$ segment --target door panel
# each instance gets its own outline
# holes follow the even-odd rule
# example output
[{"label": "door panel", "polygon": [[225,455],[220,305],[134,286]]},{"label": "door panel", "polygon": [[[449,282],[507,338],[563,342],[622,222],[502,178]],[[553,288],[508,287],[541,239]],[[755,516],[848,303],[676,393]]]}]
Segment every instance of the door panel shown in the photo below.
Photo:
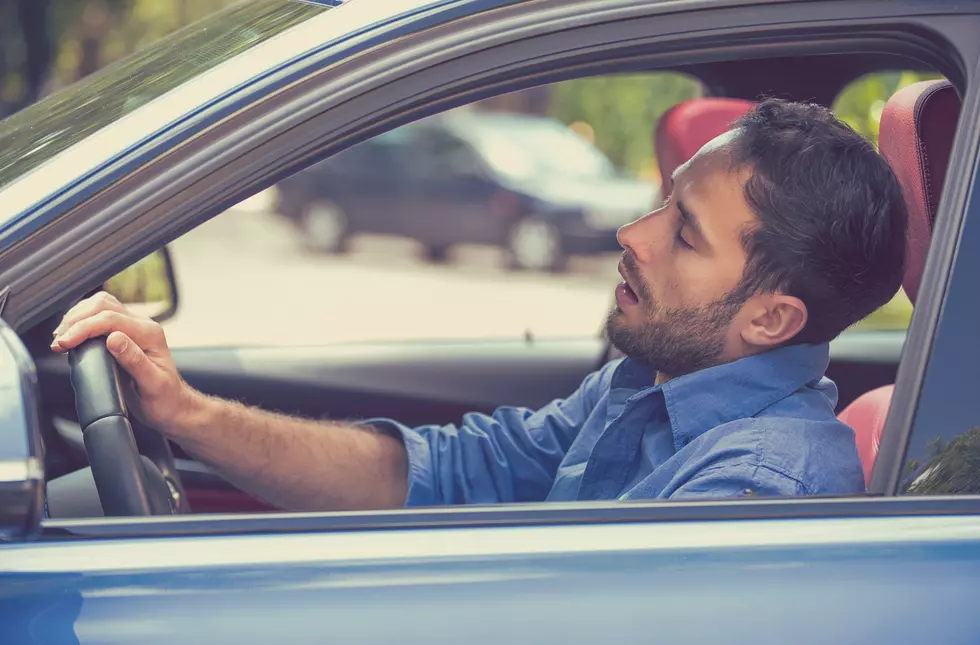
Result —
[{"label": "door panel", "polygon": [[0,546],[0,586],[9,592],[0,607],[0,625],[11,642],[33,642],[41,625],[48,643],[234,643],[240,645],[276,643],[287,633],[291,643],[538,644],[594,645],[612,642],[658,642],[680,644],[824,645],[828,643],[975,644],[980,625],[973,598],[980,567],[980,519],[971,516],[934,517],[767,520],[348,531],[302,534],[42,542]]}]

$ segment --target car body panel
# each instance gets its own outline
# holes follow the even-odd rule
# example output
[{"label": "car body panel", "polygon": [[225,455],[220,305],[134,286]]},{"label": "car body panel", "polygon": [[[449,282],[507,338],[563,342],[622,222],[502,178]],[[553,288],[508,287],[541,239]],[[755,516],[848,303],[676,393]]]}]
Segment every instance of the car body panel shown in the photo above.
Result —
[{"label": "car body panel", "polygon": [[973,644],[980,629],[980,617],[973,609],[973,594],[980,571],[980,517],[914,517],[894,518],[729,521],[723,524],[695,522],[344,531],[273,536],[101,539],[4,547],[0,552],[0,580],[18,596],[0,603],[0,622],[10,643],[80,644],[137,642],[148,644],[229,642],[244,645],[287,638],[292,643],[459,643],[485,644],[559,642],[574,645],[604,642],[735,643],[821,645],[828,643]]}]

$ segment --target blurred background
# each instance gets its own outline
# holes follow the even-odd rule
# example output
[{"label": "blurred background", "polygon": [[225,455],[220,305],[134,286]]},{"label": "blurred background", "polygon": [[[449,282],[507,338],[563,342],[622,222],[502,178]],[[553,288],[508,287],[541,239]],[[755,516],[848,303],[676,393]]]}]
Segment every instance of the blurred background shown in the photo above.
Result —
[{"label": "blurred background", "polygon": [[[331,342],[424,338],[545,337],[598,334],[617,279],[615,229],[657,205],[661,196],[653,134],[662,115],[673,106],[704,93],[698,81],[674,72],[595,77],[565,82],[498,97],[396,130],[337,155],[250,199],[175,242],[172,247],[182,302],[177,316],[166,324],[173,345],[241,344]],[[234,0],[0,0],[0,118],[6,117],[182,29],[200,29],[199,20],[219,21]],[[899,88],[926,77],[900,70],[865,77],[851,84],[834,102],[835,113],[876,144],[883,103]],[[529,186],[535,204],[546,203],[569,214],[562,219],[523,217],[518,224],[499,224],[528,197],[508,189],[516,184]],[[904,329],[912,309],[901,293],[892,303],[860,325],[867,329]],[[406,316],[394,327],[389,319],[365,320],[350,311],[376,311],[379,297],[393,311],[427,311],[425,316]],[[506,314],[486,315],[487,302],[508,302]],[[263,312],[256,312],[254,293],[263,293]]]}]

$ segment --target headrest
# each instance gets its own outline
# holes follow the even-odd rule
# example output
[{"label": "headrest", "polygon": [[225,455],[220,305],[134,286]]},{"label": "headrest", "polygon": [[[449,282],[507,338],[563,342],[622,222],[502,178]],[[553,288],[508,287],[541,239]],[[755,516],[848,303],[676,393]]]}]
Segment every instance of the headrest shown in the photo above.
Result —
[{"label": "headrest", "polygon": [[708,142],[729,130],[733,122],[748,112],[756,104],[745,100],[725,98],[700,98],[684,102],[670,108],[662,117],[658,125],[655,135],[654,145],[662,178],[662,193],[665,197],[670,194],[670,180],[674,171],[692,157]]},{"label": "headrest", "polygon": [[953,86],[947,80],[916,82],[900,90],[889,99],[882,112],[879,135],[879,148],[900,181],[909,216],[907,263],[903,287],[913,303],[917,296],[934,225],[941,191],[945,178],[960,108],[960,101]]}]

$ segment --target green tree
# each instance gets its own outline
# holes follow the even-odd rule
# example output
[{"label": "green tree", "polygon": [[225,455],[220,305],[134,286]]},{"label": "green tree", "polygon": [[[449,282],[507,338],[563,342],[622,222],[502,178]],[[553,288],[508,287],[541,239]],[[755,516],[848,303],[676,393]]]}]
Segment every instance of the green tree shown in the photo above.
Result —
[{"label": "green tree", "polygon": [[602,76],[570,81],[555,85],[552,90],[550,112],[552,116],[568,124],[579,122],[587,123],[595,133],[595,144],[619,167],[638,172],[647,169],[655,157],[652,144],[653,130],[663,113],[676,104],[702,95],[701,84],[696,80],[680,73],[658,73]]},{"label": "green tree", "polygon": [[[975,427],[946,443],[938,439],[930,444],[931,460],[906,487],[911,494],[928,494],[932,495],[955,494],[975,494],[980,492],[980,427]],[[907,473],[909,479],[913,473]]]},{"label": "green tree", "polygon": [[869,74],[858,79],[847,86],[836,99],[832,107],[836,115],[877,146],[881,114],[888,99],[899,90],[915,82],[940,78],[940,75],[906,71],[895,71]]}]

